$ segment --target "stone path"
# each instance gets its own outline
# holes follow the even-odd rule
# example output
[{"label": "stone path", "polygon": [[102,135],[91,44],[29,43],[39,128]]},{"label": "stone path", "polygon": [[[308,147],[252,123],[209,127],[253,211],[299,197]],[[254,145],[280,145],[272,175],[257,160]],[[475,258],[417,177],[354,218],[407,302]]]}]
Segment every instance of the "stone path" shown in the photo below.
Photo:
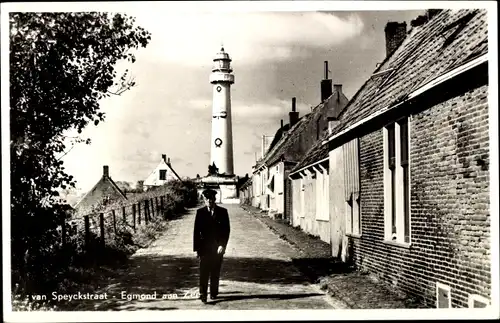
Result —
[{"label": "stone path", "polygon": [[223,205],[229,210],[231,225],[231,234],[222,268],[219,298],[204,305],[197,299],[198,283],[198,262],[192,250],[192,232],[195,214],[195,209],[180,218],[171,221],[164,235],[149,247],[138,251],[132,257],[128,265],[124,268],[98,292],[107,294],[107,300],[87,301],[81,303],[77,310],[122,310],[211,309],[329,309],[336,307],[330,298],[307,280],[290,261],[299,254],[290,245],[279,238],[261,222],[236,205]]}]

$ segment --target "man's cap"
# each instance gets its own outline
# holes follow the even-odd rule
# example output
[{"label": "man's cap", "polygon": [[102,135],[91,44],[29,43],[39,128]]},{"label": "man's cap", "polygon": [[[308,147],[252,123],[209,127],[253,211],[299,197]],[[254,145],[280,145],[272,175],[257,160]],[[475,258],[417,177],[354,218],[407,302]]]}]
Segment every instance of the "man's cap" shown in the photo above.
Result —
[{"label": "man's cap", "polygon": [[206,189],[201,193],[207,198],[214,198],[216,197],[217,191],[216,191],[212,189]]}]

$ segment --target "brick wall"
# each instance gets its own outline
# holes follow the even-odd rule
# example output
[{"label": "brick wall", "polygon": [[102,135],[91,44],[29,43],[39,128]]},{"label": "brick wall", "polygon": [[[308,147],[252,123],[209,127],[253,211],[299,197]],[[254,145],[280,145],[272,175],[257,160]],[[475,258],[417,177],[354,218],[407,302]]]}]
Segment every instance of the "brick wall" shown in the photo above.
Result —
[{"label": "brick wall", "polygon": [[415,114],[410,122],[410,171],[411,203],[411,246],[407,248],[384,243],[383,184],[383,134],[381,128],[360,138],[360,165],[362,238],[351,238],[351,246],[357,266],[377,274],[380,279],[411,295],[418,296],[431,307],[435,307],[435,291],[436,281],[451,286],[452,307],[468,307],[468,294],[478,294],[489,298],[491,290],[490,261],[489,168],[489,142],[487,93],[488,87],[484,85]]}]

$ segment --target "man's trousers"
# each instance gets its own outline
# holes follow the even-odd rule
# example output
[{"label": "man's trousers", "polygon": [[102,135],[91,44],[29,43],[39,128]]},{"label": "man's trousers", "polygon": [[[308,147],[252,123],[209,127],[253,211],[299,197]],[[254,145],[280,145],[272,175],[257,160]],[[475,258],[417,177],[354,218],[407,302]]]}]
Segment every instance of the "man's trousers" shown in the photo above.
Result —
[{"label": "man's trousers", "polygon": [[202,298],[207,298],[208,282],[210,277],[210,293],[212,297],[217,295],[219,290],[219,283],[220,273],[223,256],[216,253],[212,253],[200,256],[200,266],[199,293]]}]

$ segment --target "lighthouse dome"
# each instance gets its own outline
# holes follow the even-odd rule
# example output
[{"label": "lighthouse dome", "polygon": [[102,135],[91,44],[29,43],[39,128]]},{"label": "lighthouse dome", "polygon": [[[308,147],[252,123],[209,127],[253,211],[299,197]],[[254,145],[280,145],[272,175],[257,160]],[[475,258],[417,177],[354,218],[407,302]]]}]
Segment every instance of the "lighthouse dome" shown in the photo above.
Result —
[{"label": "lighthouse dome", "polygon": [[219,60],[226,60],[231,61],[231,60],[228,53],[225,52],[223,46],[220,51],[215,55],[214,60],[214,61]]}]

